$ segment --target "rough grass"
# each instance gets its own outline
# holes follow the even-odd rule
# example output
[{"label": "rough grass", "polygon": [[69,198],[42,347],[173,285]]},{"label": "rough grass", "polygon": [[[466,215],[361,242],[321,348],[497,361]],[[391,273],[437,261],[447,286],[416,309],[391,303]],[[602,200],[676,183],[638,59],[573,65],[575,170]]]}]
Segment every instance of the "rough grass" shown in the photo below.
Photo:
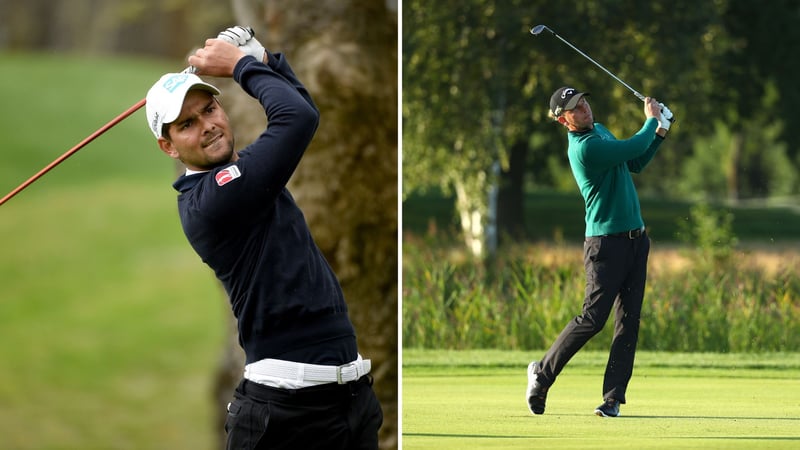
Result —
[{"label": "rough grass", "polygon": [[[580,313],[585,287],[581,248],[573,246],[540,244],[520,244],[508,249],[489,266],[449,247],[406,236],[403,250],[403,343],[404,347],[465,349],[486,348],[526,349],[548,346],[568,321]],[[709,267],[698,262],[706,258],[695,249],[654,246],[651,252],[639,344],[641,349],[668,351],[798,351],[800,347],[800,284],[794,270],[800,258],[800,251],[788,245],[766,248],[762,245],[735,249],[732,259]],[[605,347],[614,328],[607,323],[604,330],[586,346],[593,351]]]}]

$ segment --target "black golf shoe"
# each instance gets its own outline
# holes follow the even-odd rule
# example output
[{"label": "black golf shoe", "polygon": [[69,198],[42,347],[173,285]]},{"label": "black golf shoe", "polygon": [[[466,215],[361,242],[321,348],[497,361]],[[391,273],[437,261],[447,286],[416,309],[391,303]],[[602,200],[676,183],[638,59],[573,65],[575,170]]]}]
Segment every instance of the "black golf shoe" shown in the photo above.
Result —
[{"label": "black golf shoe", "polygon": [[595,410],[595,414],[602,417],[616,417],[620,416],[619,409],[620,402],[614,399],[607,399],[604,403],[598,406]]},{"label": "black golf shoe", "polygon": [[544,413],[547,394],[549,388],[542,385],[538,380],[538,373],[540,370],[539,362],[531,362],[528,367],[527,373],[528,377],[528,382],[526,394],[527,403],[530,411],[534,414],[540,415]]}]

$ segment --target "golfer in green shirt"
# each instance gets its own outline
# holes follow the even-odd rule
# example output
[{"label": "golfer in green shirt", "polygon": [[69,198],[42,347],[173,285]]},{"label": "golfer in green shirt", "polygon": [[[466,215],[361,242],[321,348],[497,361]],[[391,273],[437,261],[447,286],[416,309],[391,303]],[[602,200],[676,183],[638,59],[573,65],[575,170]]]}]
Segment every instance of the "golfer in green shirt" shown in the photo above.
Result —
[{"label": "golfer in green shirt", "polygon": [[650,243],[641,214],[638,197],[631,174],[641,172],[654,156],[668,131],[673,117],[672,112],[653,98],[646,98],[644,102],[645,120],[640,130],[628,139],[619,140],[601,124],[595,122],[586,94],[570,87],[562,87],[555,91],[550,100],[549,116],[568,129],[568,157],[572,171],[585,203],[585,221],[584,262],[586,277],[586,287],[582,313],[569,322],[541,360],[529,363],[526,397],[530,411],[535,414],[543,414],[548,390],[570,359],[595,335],[601,331],[613,310],[615,327],[603,384],[603,403],[595,409],[595,414],[605,417],[619,416],[619,405],[626,403],[626,390],[632,374],[645,286]]}]

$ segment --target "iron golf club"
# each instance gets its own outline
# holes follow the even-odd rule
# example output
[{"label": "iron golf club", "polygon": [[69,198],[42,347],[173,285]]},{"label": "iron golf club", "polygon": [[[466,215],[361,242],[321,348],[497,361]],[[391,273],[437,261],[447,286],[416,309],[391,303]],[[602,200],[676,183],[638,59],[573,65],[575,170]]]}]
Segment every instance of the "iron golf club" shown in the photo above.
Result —
[{"label": "iron golf club", "polygon": [[529,32],[534,35],[539,35],[542,31],[547,30],[557,38],[594,64],[624,86],[634,94],[638,98],[643,101],[645,100],[645,96],[644,96],[615,75],[572,44],[560,36],[551,29],[545,25],[535,25]]},{"label": "iron golf club", "polygon": [[[126,118],[145,105],[147,99],[143,98],[132,106],[119,115],[83,140],[24,182],[0,199],[0,206],[6,202],[59,164],[71,156],[89,143]],[[187,73],[195,73],[195,67],[189,67],[182,72]]]}]

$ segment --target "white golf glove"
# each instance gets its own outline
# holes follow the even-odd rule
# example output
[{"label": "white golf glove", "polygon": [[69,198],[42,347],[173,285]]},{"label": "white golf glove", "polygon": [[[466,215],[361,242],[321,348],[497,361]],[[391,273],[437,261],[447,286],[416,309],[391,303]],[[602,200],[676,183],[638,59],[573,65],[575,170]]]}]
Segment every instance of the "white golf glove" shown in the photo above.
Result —
[{"label": "white golf glove", "polygon": [[228,28],[220,33],[217,38],[236,46],[248,55],[255,57],[259,61],[263,62],[265,53],[265,47],[256,39],[255,39],[253,30],[249,27],[236,26]]},{"label": "white golf glove", "polygon": [[660,127],[669,130],[671,125],[674,120],[674,116],[670,109],[662,103],[659,103],[661,110],[661,114],[659,118]]}]

